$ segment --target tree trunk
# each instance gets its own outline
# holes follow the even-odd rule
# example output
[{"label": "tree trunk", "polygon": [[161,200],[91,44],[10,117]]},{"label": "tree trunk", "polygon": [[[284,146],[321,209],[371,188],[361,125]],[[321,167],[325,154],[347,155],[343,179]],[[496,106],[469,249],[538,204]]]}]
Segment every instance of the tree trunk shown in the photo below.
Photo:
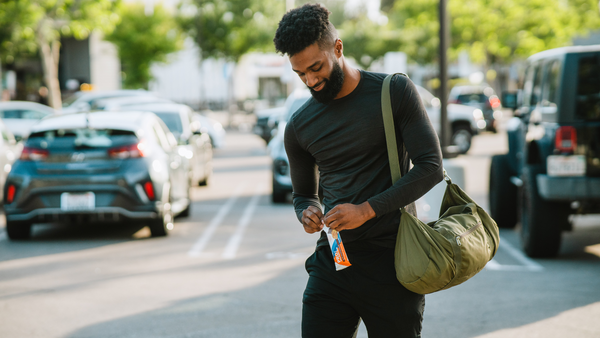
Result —
[{"label": "tree trunk", "polygon": [[62,103],[60,87],[58,76],[58,63],[60,43],[56,40],[52,41],[52,45],[45,39],[41,33],[38,33],[37,38],[41,56],[45,82],[48,88],[48,102],[50,106],[57,110],[62,109]]}]

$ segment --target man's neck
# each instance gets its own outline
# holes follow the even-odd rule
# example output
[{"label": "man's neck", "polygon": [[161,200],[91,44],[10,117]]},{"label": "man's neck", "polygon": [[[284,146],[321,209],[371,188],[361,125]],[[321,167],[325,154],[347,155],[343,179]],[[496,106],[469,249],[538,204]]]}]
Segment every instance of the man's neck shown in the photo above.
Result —
[{"label": "man's neck", "polygon": [[348,65],[344,60],[340,60],[343,64],[344,82],[340,91],[334,99],[339,99],[349,94],[357,87],[359,83],[361,78],[361,74],[359,70]]}]

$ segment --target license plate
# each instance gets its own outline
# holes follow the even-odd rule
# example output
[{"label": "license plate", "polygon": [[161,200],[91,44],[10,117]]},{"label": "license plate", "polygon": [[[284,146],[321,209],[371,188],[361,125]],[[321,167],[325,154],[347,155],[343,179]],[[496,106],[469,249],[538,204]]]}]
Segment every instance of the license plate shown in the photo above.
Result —
[{"label": "license plate", "polygon": [[92,192],[88,192],[84,193],[61,193],[61,209],[66,211],[89,210],[93,210],[95,207],[95,194]]},{"label": "license plate", "polygon": [[585,175],[586,165],[585,156],[581,155],[550,155],[547,160],[547,171],[549,176],[581,176]]}]

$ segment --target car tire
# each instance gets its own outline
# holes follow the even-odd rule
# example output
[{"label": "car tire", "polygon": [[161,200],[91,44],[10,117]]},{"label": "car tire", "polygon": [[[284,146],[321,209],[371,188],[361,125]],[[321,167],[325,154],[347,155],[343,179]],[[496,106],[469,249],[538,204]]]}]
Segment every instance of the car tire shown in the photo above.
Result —
[{"label": "car tire", "polygon": [[286,201],[287,193],[276,181],[274,177],[273,176],[272,185],[272,202],[275,203],[285,203]]},{"label": "car tire", "polygon": [[7,221],[6,224],[6,230],[8,238],[12,240],[25,240],[30,238],[32,225],[31,223]]},{"label": "car tire", "polygon": [[505,154],[503,155],[496,155],[492,157],[490,169],[489,184],[489,201],[491,217],[496,221],[498,227],[511,229],[515,227],[517,223],[517,206],[518,190],[516,186],[510,182],[511,173],[509,163],[509,156]]},{"label": "car tire", "polygon": [[523,249],[529,257],[551,257],[556,256],[560,249],[562,229],[568,224],[568,218],[570,210],[568,204],[562,203],[546,201],[539,196],[536,176],[543,171],[541,165],[524,166],[522,178],[523,182],[520,197],[521,238]]},{"label": "car tire", "polygon": [[157,219],[152,219],[148,222],[148,226],[152,237],[162,237],[167,235],[170,227],[172,227],[173,221],[172,212],[171,214],[170,205],[167,209],[165,206],[162,213]]},{"label": "car tire", "polygon": [[459,126],[453,127],[453,131],[451,139],[451,145],[457,146],[459,154],[466,154],[471,146],[472,138],[472,134],[469,128],[463,125],[457,125]]},{"label": "car tire", "polygon": [[198,182],[198,186],[208,186],[209,184],[213,173],[212,166],[211,166],[207,173],[205,175],[204,179]]}]

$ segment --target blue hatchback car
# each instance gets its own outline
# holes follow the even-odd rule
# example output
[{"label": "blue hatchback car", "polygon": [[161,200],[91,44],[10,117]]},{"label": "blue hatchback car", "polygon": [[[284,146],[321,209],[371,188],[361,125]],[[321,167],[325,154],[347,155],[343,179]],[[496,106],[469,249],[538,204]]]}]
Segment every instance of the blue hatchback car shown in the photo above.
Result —
[{"label": "blue hatchback car", "polygon": [[94,112],[52,116],[45,119],[35,126],[25,144],[20,158],[15,162],[4,187],[4,194],[7,234],[10,239],[26,239],[30,237],[32,225],[38,223],[74,223],[80,225],[90,222],[138,222],[149,226],[152,236],[164,236],[173,226],[173,216],[189,210],[190,203],[189,194],[188,163],[177,153],[177,142],[162,120],[150,112]]}]

